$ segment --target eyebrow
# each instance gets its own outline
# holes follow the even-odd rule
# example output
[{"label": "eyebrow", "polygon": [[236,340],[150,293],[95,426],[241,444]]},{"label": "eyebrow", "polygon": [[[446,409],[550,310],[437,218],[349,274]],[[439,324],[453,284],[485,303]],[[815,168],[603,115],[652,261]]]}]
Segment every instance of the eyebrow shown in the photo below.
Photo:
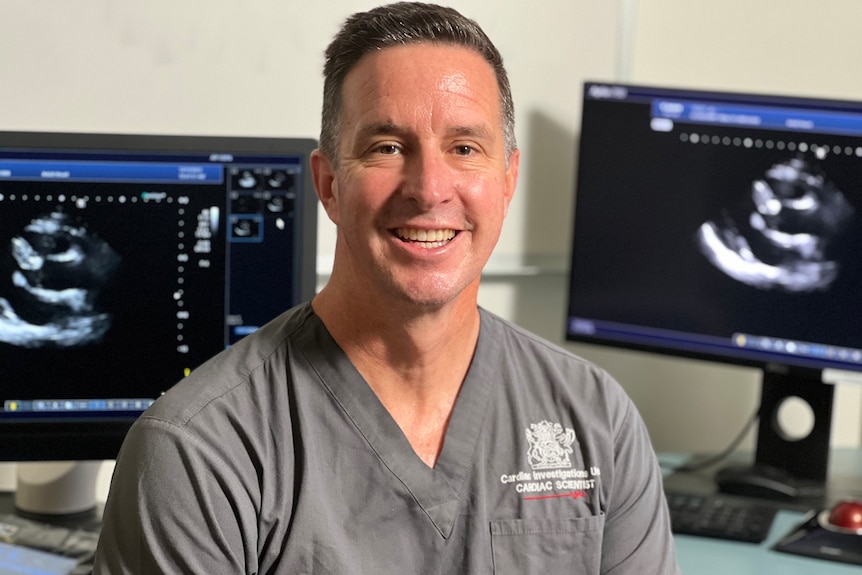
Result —
[{"label": "eyebrow", "polygon": [[385,135],[406,136],[409,132],[404,128],[399,126],[391,122],[377,122],[365,125],[358,131],[359,140],[361,141],[373,136]]},{"label": "eyebrow", "polygon": [[492,139],[495,137],[492,131],[488,129],[485,125],[479,124],[480,125],[460,126],[456,127],[453,131],[454,135],[468,137],[475,137],[479,139]]},{"label": "eyebrow", "polygon": [[[374,136],[387,135],[402,137],[407,138],[411,133],[409,130],[392,122],[376,122],[365,125],[361,128],[358,133],[360,141]],[[481,139],[493,139],[494,135],[486,126],[480,124],[472,125],[456,126],[448,129],[447,132],[451,135],[462,137],[475,137]]]}]

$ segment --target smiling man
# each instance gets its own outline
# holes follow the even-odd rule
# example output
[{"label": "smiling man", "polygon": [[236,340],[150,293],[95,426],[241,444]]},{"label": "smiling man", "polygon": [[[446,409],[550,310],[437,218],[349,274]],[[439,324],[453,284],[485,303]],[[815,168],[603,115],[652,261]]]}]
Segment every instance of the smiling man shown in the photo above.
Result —
[{"label": "smiling man", "polygon": [[344,79],[343,93],[352,95],[342,106],[339,139],[331,152],[317,151],[311,161],[322,204],[339,229],[331,279],[311,306],[400,427],[419,456],[432,468],[442,447],[447,421],[472,359],[480,324],[477,295],[481,271],[496,243],[517,177],[519,151],[506,149],[496,78],[490,65],[475,51],[447,43],[418,43],[389,48],[362,58]]},{"label": "smiling man", "polygon": [[117,464],[96,561],[96,573],[440,574],[623,573],[660,575],[678,573],[658,467],[640,416],[618,385],[601,369],[477,307],[480,274],[494,247],[516,185],[520,155],[515,145],[512,97],[500,55],[476,23],[448,8],[401,2],[351,16],[327,49],[321,146],[311,159],[319,199],[338,230],[331,280],[312,301],[291,310],[211,360],[159,399],[131,430]]}]

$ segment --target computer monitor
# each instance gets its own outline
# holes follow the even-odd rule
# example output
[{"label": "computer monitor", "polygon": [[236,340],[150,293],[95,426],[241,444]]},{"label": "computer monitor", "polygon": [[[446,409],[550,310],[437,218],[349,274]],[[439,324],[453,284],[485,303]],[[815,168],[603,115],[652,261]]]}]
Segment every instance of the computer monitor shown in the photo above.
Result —
[{"label": "computer monitor", "polygon": [[307,157],[316,145],[312,139],[277,137],[239,137],[0,132],[0,421],[0,461],[106,460],[115,458],[129,426],[154,399],[205,360],[250,333],[282,311],[313,296],[316,284],[316,200]]},{"label": "computer monitor", "polygon": [[[588,82],[584,87],[566,331],[566,339],[760,368],[763,374],[761,407],[755,461],[757,469],[782,472],[805,483],[821,483],[826,479],[834,382],[861,378],[862,351],[862,103],[842,101]],[[776,409],[787,397],[797,396],[811,404],[816,419],[810,435],[802,439],[786,437],[776,420]]]}]

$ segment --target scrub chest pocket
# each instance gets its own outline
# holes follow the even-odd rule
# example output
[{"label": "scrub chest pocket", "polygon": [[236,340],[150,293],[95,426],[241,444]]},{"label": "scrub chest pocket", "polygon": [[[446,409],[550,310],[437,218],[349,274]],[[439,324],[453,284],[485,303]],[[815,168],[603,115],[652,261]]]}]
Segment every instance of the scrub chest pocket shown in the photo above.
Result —
[{"label": "scrub chest pocket", "polygon": [[600,568],[603,526],[605,519],[603,515],[575,518],[504,520],[491,522],[492,548],[495,575],[524,575],[558,573],[566,573],[574,575],[598,573]]}]

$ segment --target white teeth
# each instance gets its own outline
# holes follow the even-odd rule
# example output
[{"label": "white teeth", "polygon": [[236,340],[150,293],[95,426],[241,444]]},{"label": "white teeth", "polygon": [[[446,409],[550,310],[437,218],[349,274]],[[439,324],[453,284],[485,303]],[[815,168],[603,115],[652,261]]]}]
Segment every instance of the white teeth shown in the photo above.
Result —
[{"label": "white teeth", "polygon": [[400,228],[396,230],[396,235],[400,238],[404,240],[420,244],[424,247],[438,247],[444,245],[456,235],[455,231],[451,229],[443,229],[433,230],[406,228]]}]

